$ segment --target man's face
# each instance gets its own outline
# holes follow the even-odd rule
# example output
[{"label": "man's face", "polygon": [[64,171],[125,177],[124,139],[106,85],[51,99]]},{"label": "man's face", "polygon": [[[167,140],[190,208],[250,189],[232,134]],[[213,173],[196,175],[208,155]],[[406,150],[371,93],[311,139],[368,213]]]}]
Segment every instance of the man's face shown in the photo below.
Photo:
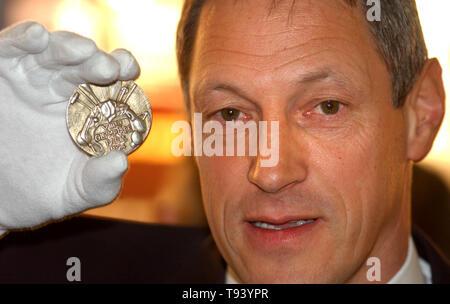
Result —
[{"label": "man's face", "polygon": [[[400,220],[407,212],[404,202],[408,188],[405,184],[408,168],[406,157],[406,130],[403,110],[395,109],[392,104],[389,73],[375,46],[360,9],[349,7],[341,1],[280,1],[275,7],[271,1],[207,1],[202,10],[190,77],[191,112],[203,112],[203,121],[216,120],[225,124],[221,109],[236,109],[227,119],[279,122],[279,163],[273,167],[261,167],[261,157],[197,157],[206,214],[213,236],[222,254],[241,281],[248,282],[344,282],[363,277],[361,270],[370,256],[382,255],[397,240],[395,236],[403,224]],[[298,220],[315,220],[301,226],[292,227]],[[256,222],[274,225],[263,227]]]}]

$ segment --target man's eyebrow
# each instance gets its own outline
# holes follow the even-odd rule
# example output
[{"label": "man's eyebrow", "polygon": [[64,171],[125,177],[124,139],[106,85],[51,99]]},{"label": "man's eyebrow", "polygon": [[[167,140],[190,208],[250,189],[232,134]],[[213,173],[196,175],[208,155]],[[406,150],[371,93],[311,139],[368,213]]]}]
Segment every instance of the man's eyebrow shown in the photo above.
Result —
[{"label": "man's eyebrow", "polygon": [[314,82],[323,81],[329,79],[336,83],[341,85],[345,85],[349,83],[348,77],[336,72],[329,69],[322,69],[324,70],[319,70],[305,73],[303,74],[297,79],[292,82],[292,86],[296,86],[310,83]]},{"label": "man's eyebrow", "polygon": [[[303,85],[322,81],[331,80],[331,82],[343,87],[347,87],[350,83],[350,81],[348,77],[340,73],[334,71],[330,69],[321,69],[317,70],[303,73],[298,77],[292,81],[291,80],[290,86],[295,88]],[[245,91],[238,87],[230,83],[225,82],[221,82],[210,85],[206,88],[199,94],[201,96],[213,92],[224,92],[231,93],[244,99],[252,103],[256,104],[248,95]],[[202,102],[200,99],[200,105]]]},{"label": "man's eyebrow", "polygon": [[212,89],[212,91],[225,91],[233,93],[235,95],[237,95],[245,99],[249,99],[246,95],[244,91],[239,88],[227,83],[222,83],[215,85]]},{"label": "man's eyebrow", "polygon": [[[326,70],[321,70],[307,73],[303,74],[297,79],[291,83],[296,86],[300,84],[305,84],[318,81],[325,80],[329,78],[334,78],[334,73],[328,69]],[[221,83],[213,85],[206,91],[223,91],[230,92],[236,95],[238,95],[246,99],[250,99],[246,95],[244,91],[240,89],[240,88],[228,83]],[[342,77],[336,77],[337,81],[341,82]]]},{"label": "man's eyebrow", "polygon": [[299,80],[296,81],[299,83],[306,83],[313,82],[326,79],[330,77],[330,72],[326,70],[322,71],[318,71],[306,74],[301,76]]},{"label": "man's eyebrow", "polygon": [[[245,91],[234,85],[230,83],[225,82],[221,82],[212,85],[202,91],[202,93],[198,94],[201,96],[209,93],[216,92],[223,92],[232,93],[232,94],[240,97],[254,104],[256,104],[248,95]],[[202,98],[201,97],[199,101],[200,106],[203,102]],[[194,99],[198,100],[197,98]]]}]

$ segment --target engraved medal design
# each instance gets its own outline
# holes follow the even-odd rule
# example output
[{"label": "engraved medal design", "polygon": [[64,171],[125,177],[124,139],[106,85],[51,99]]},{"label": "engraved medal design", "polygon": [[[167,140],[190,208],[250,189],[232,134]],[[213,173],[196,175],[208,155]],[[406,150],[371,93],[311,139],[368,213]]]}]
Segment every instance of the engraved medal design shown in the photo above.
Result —
[{"label": "engraved medal design", "polygon": [[91,84],[81,84],[74,92],[69,101],[66,114],[67,125],[70,134],[76,145],[89,154],[95,156],[101,156],[112,150],[119,150],[127,154],[129,154],[136,150],[145,140],[150,130],[152,121],[152,113],[149,101],[143,90],[132,81],[118,81],[114,84],[109,86],[95,86]]}]

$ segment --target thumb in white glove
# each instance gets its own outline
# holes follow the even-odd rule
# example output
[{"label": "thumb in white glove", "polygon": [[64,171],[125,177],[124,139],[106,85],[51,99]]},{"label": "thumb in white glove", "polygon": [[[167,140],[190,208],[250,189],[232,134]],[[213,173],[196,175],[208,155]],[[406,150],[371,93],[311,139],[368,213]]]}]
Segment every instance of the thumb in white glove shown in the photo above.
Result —
[{"label": "thumb in white glove", "polygon": [[61,201],[66,203],[60,208],[61,214],[54,214],[54,218],[59,218],[69,214],[73,214],[85,209],[92,207],[96,207],[104,205],[110,202],[116,198],[120,191],[122,183],[122,178],[128,167],[128,161],[126,156],[123,152],[117,151],[112,151],[101,157],[95,157],[87,158],[83,156],[77,161],[75,161],[69,173],[64,194],[65,198]]}]

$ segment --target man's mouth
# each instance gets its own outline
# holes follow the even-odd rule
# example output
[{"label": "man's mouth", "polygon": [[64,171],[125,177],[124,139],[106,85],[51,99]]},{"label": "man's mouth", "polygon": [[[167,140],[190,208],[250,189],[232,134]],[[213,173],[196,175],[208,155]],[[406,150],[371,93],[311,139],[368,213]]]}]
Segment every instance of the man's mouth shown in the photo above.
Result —
[{"label": "man's mouth", "polygon": [[276,215],[278,216],[257,215],[246,218],[244,229],[245,236],[250,246],[261,252],[265,252],[270,251],[275,248],[287,248],[290,246],[297,248],[300,244],[305,244],[312,241],[313,238],[317,236],[323,225],[323,219],[317,214],[299,214],[295,215],[291,214],[289,215]]},{"label": "man's mouth", "polygon": [[293,220],[280,224],[274,224],[260,221],[256,221],[250,222],[252,225],[258,228],[273,230],[281,230],[299,227],[310,223],[315,222],[315,219],[310,219],[308,220]]}]

